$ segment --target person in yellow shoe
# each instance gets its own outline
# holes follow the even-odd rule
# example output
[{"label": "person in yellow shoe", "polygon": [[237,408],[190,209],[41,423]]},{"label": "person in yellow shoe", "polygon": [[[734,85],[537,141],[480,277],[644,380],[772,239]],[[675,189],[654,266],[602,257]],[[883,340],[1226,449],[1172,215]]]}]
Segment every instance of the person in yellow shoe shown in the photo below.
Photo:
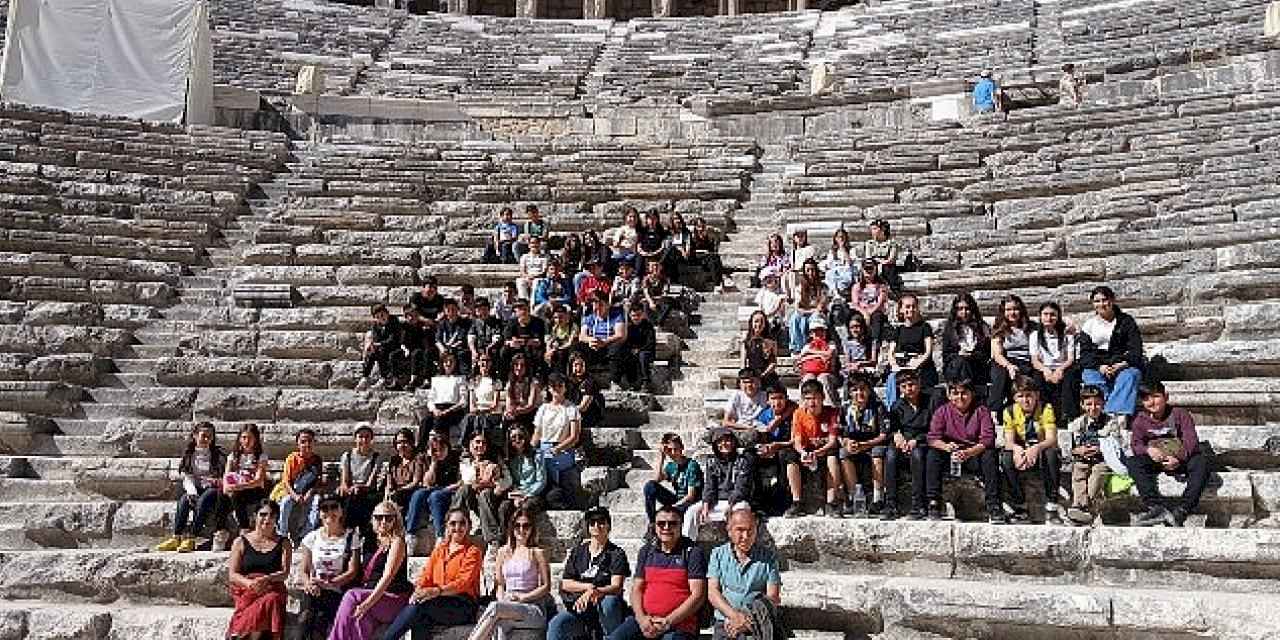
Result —
[{"label": "person in yellow shoe", "polygon": [[222,512],[225,504],[220,485],[221,472],[226,463],[226,453],[215,443],[216,433],[214,426],[208,422],[201,422],[194,425],[184,454],[178,467],[181,477],[174,518],[174,534],[157,546],[156,551],[192,552],[196,547],[196,538],[210,525],[221,520],[216,516]]}]

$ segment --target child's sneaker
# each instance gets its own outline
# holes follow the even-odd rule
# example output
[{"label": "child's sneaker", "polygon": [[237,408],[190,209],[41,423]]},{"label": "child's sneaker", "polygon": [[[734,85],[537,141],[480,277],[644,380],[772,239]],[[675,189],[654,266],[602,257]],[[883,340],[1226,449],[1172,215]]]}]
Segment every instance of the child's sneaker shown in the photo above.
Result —
[{"label": "child's sneaker", "polygon": [[1094,518],[1092,514],[1086,510],[1078,507],[1071,507],[1067,512],[1067,517],[1072,523],[1083,526],[1091,524]]}]

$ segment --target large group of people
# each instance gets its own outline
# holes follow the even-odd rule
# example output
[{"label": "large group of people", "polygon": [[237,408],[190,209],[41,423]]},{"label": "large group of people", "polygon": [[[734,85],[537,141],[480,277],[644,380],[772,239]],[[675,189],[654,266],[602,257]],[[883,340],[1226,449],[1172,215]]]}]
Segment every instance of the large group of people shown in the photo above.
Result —
[{"label": "large group of people", "polygon": [[[707,555],[701,546],[681,533],[682,514],[669,505],[657,510],[654,534],[637,553],[634,576],[627,553],[609,539],[613,521],[607,508],[593,507],[583,513],[587,539],[570,547],[559,588],[560,611],[553,593],[549,552],[540,542],[535,512],[521,506],[508,513],[503,539],[481,545],[471,536],[472,522],[469,510],[457,506],[446,511],[443,531],[423,568],[411,580],[407,561],[410,550],[399,505],[386,499],[372,508],[373,534],[367,538],[347,522],[343,502],[328,497],[320,502],[323,524],[295,546],[277,527],[279,504],[266,498],[253,508],[254,527],[236,538],[229,558],[228,581],[235,608],[226,635],[237,640],[283,639],[293,553],[302,556],[293,579],[302,589],[294,636],[300,639],[367,640],[377,637],[394,640],[455,626],[469,626],[468,640],[501,640],[522,629],[555,640],[638,640],[661,637],[671,640],[696,639],[704,611],[713,611],[712,626],[716,638],[785,637],[779,614],[781,583],[776,553],[757,543],[759,517],[748,509],[734,510],[728,518],[729,541]],[[490,561],[494,583],[491,595],[481,593],[485,563]],[[623,594],[627,578],[633,579],[629,594]]]},{"label": "large group of people", "polygon": [[[391,452],[379,451],[370,424],[356,425],[350,448],[328,466],[316,450],[316,433],[301,428],[274,484],[258,427],[244,424],[229,452],[220,447],[212,423],[195,424],[182,460],[173,532],[156,550],[188,553],[230,521],[228,586],[235,606],[228,637],[281,638],[285,627],[286,582],[300,586],[299,638],[404,638],[411,630],[469,625],[472,640],[501,639],[518,630],[544,631],[549,639],[693,639],[708,612],[717,638],[769,637],[780,628],[778,559],[755,539],[762,517],[800,517],[810,511],[805,485],[822,495],[818,508],[827,517],[942,519],[945,479],[971,475],[981,479],[989,523],[1027,522],[1033,510],[1022,487],[1025,474],[1039,472],[1046,524],[1094,522],[1110,475],[1130,475],[1146,508],[1136,524],[1180,526],[1197,506],[1209,473],[1190,414],[1171,405],[1161,383],[1145,379],[1141,330],[1106,285],[1092,290],[1093,316],[1069,324],[1057,303],[1044,302],[1034,319],[1018,295],[1003,296],[989,325],[972,294],[955,295],[940,331],[924,319],[919,298],[905,290],[901,272],[912,268],[910,255],[892,239],[889,223],[876,219],[860,252],[841,228],[825,256],[798,230],[788,251],[779,235],[770,237],[756,277],[761,287],[741,345],[739,382],[707,437],[712,452],[701,460],[688,454],[678,433],[664,434],[658,461],[642,492],[649,530],[634,564],[610,538],[611,514],[599,506],[584,511],[586,539],[568,551],[556,602],[547,550],[539,541],[538,514],[548,509],[579,509],[583,502],[576,472],[585,435],[603,422],[605,397],[591,370],[607,366],[613,385],[638,387],[649,380],[665,288],[634,278],[636,271],[666,282],[665,274],[715,255],[700,219],[691,232],[677,214],[665,229],[655,214],[626,211],[623,224],[603,235],[566,236],[558,256],[547,256],[551,226],[534,207],[521,227],[505,209],[487,244],[488,260],[519,263],[519,274],[494,304],[468,287],[448,298],[429,277],[396,317],[376,304],[365,346],[363,388],[379,371],[382,387],[426,390],[419,428],[396,431]],[[707,522],[723,522],[730,541],[708,555],[694,540]],[[1167,510],[1156,481],[1160,473],[1186,477],[1182,500]],[[800,402],[790,399],[779,358],[793,354]],[[406,563],[431,538],[427,566],[411,580]],[[494,579],[492,592],[481,592],[486,563]],[[1068,497],[1059,490],[1064,468],[1070,476]],[[898,495],[903,475],[911,487],[906,501]]]},{"label": "large group of people", "polygon": [[[776,467],[777,481],[771,492],[756,486],[755,508],[796,516],[803,512],[802,487],[806,473],[824,481],[827,515],[880,515],[884,517],[940,518],[943,476],[978,475],[982,480],[990,522],[1027,522],[1030,511],[1021,476],[1039,470],[1046,522],[1092,523],[1107,476],[1130,475],[1148,509],[1136,522],[1181,526],[1203,492],[1207,472],[1192,420],[1187,412],[1169,408],[1162,384],[1142,378],[1146,364],[1140,327],[1119,305],[1113,290],[1102,284],[1089,292],[1093,314],[1079,324],[1067,322],[1058,303],[1046,300],[1033,318],[1020,296],[1009,294],[999,300],[994,323],[987,324],[972,294],[954,295],[946,320],[938,331],[923,318],[919,297],[901,289],[899,248],[890,238],[887,222],[874,220],[861,257],[852,250],[844,228],[833,234],[830,252],[821,260],[803,230],[795,232],[789,251],[778,235],[769,238],[756,275],[762,286],[742,341],[739,387],[725,404],[721,429],[711,434],[715,459],[746,458],[750,464]],[[645,496],[684,509],[698,502],[699,478],[660,469],[654,483],[670,480],[680,496],[648,487]],[[1187,477],[1183,503],[1169,511],[1161,507],[1154,478],[1161,472]],[[790,351],[802,391],[799,404],[789,401],[779,370],[779,355]],[[898,475],[910,469],[911,502],[905,511],[897,503]],[[1067,508],[1060,504],[1060,475],[1066,463],[1070,465],[1072,494]],[[699,507],[688,511],[690,524],[712,512]],[[1006,491],[1013,513],[1002,508]],[[1163,443],[1153,449],[1146,442],[1154,437]],[[884,400],[874,391],[883,383]]]}]

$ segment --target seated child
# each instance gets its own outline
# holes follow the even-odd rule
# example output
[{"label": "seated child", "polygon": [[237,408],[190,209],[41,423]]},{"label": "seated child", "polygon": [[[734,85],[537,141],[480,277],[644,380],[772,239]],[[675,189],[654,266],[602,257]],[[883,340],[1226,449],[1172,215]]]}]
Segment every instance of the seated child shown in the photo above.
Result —
[{"label": "seated child", "polygon": [[738,378],[738,389],[734,390],[726,402],[720,427],[730,430],[745,445],[754,444],[756,431],[761,425],[759,417],[767,405],[767,396],[759,387],[759,377],[756,371],[748,367],[740,370]]},{"label": "seated child", "polygon": [[[867,503],[869,497],[871,504],[870,515],[878,515],[883,507],[884,459],[890,426],[887,412],[866,378],[859,376],[851,379],[848,385],[849,403],[842,415],[839,456],[844,482],[846,501],[843,512],[845,516],[862,517],[868,515]],[[855,497],[860,490],[863,496],[861,504],[856,503]]]},{"label": "seated child", "polygon": [[966,472],[979,473],[982,479],[989,523],[1004,524],[1005,520],[1001,497],[1000,479],[995,444],[995,431],[990,411],[976,403],[973,383],[967,379],[948,383],[948,402],[937,409],[931,419],[928,440],[929,449],[926,473],[926,499],[928,503],[928,517],[932,520],[942,520],[941,499],[944,474],[949,467],[954,478]]},{"label": "seated child", "polygon": [[1028,511],[1021,481],[1021,474],[1038,466],[1042,477],[1045,499],[1046,524],[1062,524],[1057,501],[1061,466],[1055,415],[1051,404],[1042,402],[1039,384],[1029,376],[1018,376],[1014,382],[1014,403],[1003,409],[1004,449],[1001,453],[1001,466],[1005,479],[1009,486],[1009,497],[1014,509],[1011,522],[1020,523],[1028,521]]},{"label": "seated child", "polygon": [[[825,406],[823,386],[814,379],[801,384],[802,403],[792,416],[793,448],[797,456],[800,469],[810,475],[819,474],[824,477],[826,484],[826,503],[823,514],[829,517],[839,517],[841,510],[837,498],[840,488],[840,471],[836,453],[838,446],[838,412],[833,408]],[[802,504],[797,501],[785,512],[784,517],[797,517],[804,514]]]},{"label": "seated child", "polygon": [[909,460],[912,490],[911,504],[909,516],[913,521],[926,519],[925,473],[929,448],[927,441],[931,418],[936,405],[932,398],[923,392],[918,374],[911,370],[903,370],[897,377],[899,395],[889,412],[890,429],[892,441],[885,454],[884,475],[886,496],[882,519],[893,520],[899,517],[900,512],[897,501],[899,465]]},{"label": "seated child", "polygon": [[1104,413],[1105,401],[1101,389],[1092,385],[1085,385],[1080,392],[1082,414],[1068,425],[1068,429],[1072,460],[1072,501],[1066,517],[1074,524],[1087,525],[1092,523],[1096,514],[1096,508],[1103,496],[1103,490],[1110,471],[1101,453],[1101,442],[1108,430],[1108,416]]},{"label": "seated child", "polygon": [[[1158,381],[1140,384],[1138,395],[1144,411],[1133,421],[1132,436],[1133,455],[1128,459],[1127,466],[1147,510],[1134,523],[1139,526],[1151,526],[1162,523],[1181,528],[1187,516],[1197,508],[1208,479],[1208,462],[1199,447],[1199,439],[1193,419],[1185,409],[1170,407],[1164,385]],[[1157,480],[1161,473],[1172,475],[1186,476],[1186,483],[1180,504],[1169,510],[1162,505]]]},{"label": "seated child", "polygon": [[840,401],[837,373],[837,349],[835,343],[828,339],[826,321],[821,315],[815,313],[809,323],[808,331],[809,337],[797,359],[797,366],[801,374],[801,384],[811,380],[819,382],[824,388],[825,401],[829,407],[839,407]]}]

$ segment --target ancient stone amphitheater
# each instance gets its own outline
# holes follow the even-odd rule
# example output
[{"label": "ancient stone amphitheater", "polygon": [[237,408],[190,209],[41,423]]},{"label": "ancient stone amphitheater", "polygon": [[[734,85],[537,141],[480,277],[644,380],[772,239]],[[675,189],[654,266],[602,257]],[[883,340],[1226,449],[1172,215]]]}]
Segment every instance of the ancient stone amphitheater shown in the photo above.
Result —
[{"label": "ancient stone amphitheater", "polygon": [[[905,278],[935,320],[956,292],[972,291],[988,313],[1004,291],[1085,313],[1089,287],[1108,282],[1144,328],[1154,371],[1195,415],[1214,458],[1211,488],[1187,529],[1045,527],[806,518],[769,521],[766,534],[787,557],[783,604],[801,636],[864,638],[1280,638],[1280,424],[1280,171],[1280,50],[1262,36],[1263,0],[894,0],[824,12],[764,2],[448,3],[457,14],[419,14],[311,0],[212,0],[219,127],[181,127],[0,104],[0,598],[0,638],[220,638],[230,614],[223,553],[157,554],[146,550],[170,530],[177,458],[193,419],[214,420],[224,443],[241,421],[261,424],[276,467],[303,425],[317,429],[325,459],[335,459],[357,421],[373,421],[384,450],[394,430],[413,423],[418,399],[409,393],[357,392],[360,339],[371,302],[401,303],[427,275],[490,292],[512,277],[513,268],[480,264],[480,244],[500,205],[538,203],[561,231],[604,227],[626,204],[703,215],[728,234],[722,251],[738,286],[725,293],[689,289],[686,311],[660,335],[657,394],[610,393],[607,426],[590,433],[584,481],[597,501],[615,510],[615,537],[634,554],[644,527],[638,491],[665,430],[697,435],[720,404],[738,361],[735,339],[754,295],[745,276],[770,233],[806,226],[820,243],[843,222],[859,237],[872,217],[887,218],[924,266]],[[970,116],[963,94],[978,69],[994,67],[1016,108],[1006,116]],[[1091,81],[1079,110],[1055,105],[1057,68],[1074,61]],[[548,514],[556,562],[580,532],[578,511]],[[297,69],[312,63],[327,72],[322,95],[292,95]],[[809,95],[809,68],[829,61],[836,81],[828,93]],[[948,496],[958,507],[977,502],[972,486]],[[1112,501],[1121,516],[1138,507],[1136,498]]]}]

